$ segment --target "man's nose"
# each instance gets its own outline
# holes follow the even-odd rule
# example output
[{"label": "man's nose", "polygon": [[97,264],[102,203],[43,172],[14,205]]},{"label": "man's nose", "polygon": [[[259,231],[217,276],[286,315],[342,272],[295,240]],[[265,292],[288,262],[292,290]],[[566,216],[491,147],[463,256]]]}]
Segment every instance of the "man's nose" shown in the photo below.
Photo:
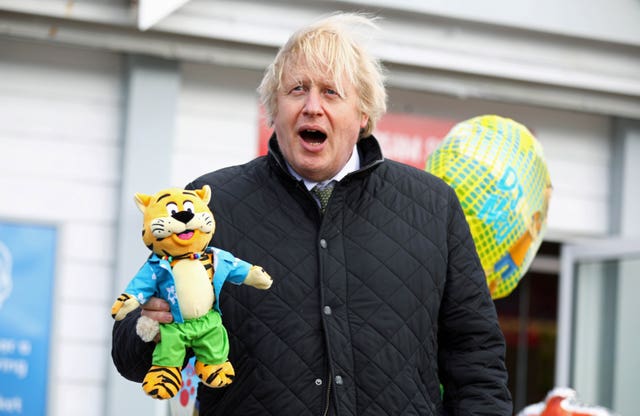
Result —
[{"label": "man's nose", "polygon": [[323,113],[321,98],[321,94],[319,90],[315,88],[311,88],[308,93],[306,97],[304,109],[305,114],[312,115],[318,115]]}]

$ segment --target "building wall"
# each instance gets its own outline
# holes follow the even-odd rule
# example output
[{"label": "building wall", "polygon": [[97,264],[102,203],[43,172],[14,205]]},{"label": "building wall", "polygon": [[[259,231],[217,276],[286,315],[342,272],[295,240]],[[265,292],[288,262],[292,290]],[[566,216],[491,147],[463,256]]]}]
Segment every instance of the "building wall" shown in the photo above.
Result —
[{"label": "building wall", "polygon": [[[134,34],[126,2],[89,1],[77,3],[51,0],[8,3],[0,0],[0,10],[12,10],[13,15],[0,14],[0,145],[1,221],[53,223],[60,232],[54,298],[50,382],[50,415],[106,415],[109,381],[113,370],[109,354],[111,320],[108,311],[118,290],[115,261],[119,208],[129,196],[122,195],[125,117],[124,53],[147,53],[178,61],[180,81],[173,144],[148,150],[171,156],[169,185],[181,186],[202,173],[250,160],[257,153],[258,105],[256,90],[263,67],[293,26],[333,8],[334,2],[210,2],[195,0],[160,24],[156,32]],[[613,34],[600,25],[590,26],[576,13],[564,27],[554,11],[559,5],[527,1],[519,11],[498,8],[496,14],[483,14],[470,3],[465,8],[440,2],[344,1],[345,8],[381,7],[389,17],[394,38],[380,48],[390,61],[390,111],[458,120],[489,113],[511,117],[531,128],[544,147],[554,185],[547,237],[559,241],[608,236],[611,222],[612,119],[617,116],[634,118],[640,108],[636,65],[638,40],[637,27],[621,24],[624,29]],[[622,8],[632,17],[637,7],[626,0],[614,0],[602,20],[607,21]],[[121,381],[133,398],[149,401],[134,383]],[[418,40],[405,22],[422,24]],[[29,18],[29,14],[57,17],[55,23]],[[552,69],[542,75],[535,71],[548,63]],[[589,69],[605,76],[592,79]],[[21,204],[11,203],[13,195],[19,195]],[[539,20],[529,21],[530,13],[538,13]],[[480,65],[466,66],[477,56]],[[157,406],[149,406],[155,414],[162,414]],[[522,32],[521,24],[536,32]],[[620,92],[628,79],[629,90]]]},{"label": "building wall", "polygon": [[580,236],[604,236],[608,231],[610,163],[611,133],[611,119],[605,116],[519,104],[499,102],[474,98],[460,99],[391,88],[390,93],[390,111],[411,113],[462,121],[481,114],[495,114],[513,119],[527,126],[542,144],[552,180],[553,188],[549,211],[547,238],[561,241]]},{"label": "building wall", "polygon": [[181,88],[179,96],[173,165],[172,181],[175,186],[183,186],[200,175],[227,166],[244,163],[256,156],[258,149],[258,100],[256,89],[262,75],[259,71],[245,70],[211,65],[192,63],[184,63],[181,67]]},{"label": "building wall", "polygon": [[[0,72],[2,98],[8,121],[0,127],[4,160],[0,182],[8,194],[22,194],[23,205],[0,204],[0,218],[19,221],[55,223],[61,235],[54,307],[50,404],[53,415],[94,414],[101,414],[106,396],[104,390],[109,371],[110,326],[109,307],[119,288],[113,288],[115,239],[121,175],[123,112],[121,56],[107,52],[3,39],[0,43],[3,60]],[[554,190],[549,221],[549,234],[561,239],[571,235],[606,235],[608,209],[609,121],[606,117],[474,99],[465,100],[393,88],[390,92],[390,111],[459,120],[486,113],[494,113],[513,118],[529,125],[543,144],[554,183]],[[174,148],[149,149],[150,154],[172,152],[171,185],[181,186],[205,172],[250,160],[257,154],[258,102],[255,88],[261,76],[260,71],[242,70],[207,64],[182,63]],[[145,399],[133,383],[125,382],[132,394]],[[25,186],[38,191],[25,193]],[[589,208],[576,211],[576,206]]]},{"label": "building wall", "polygon": [[0,188],[2,192],[0,207],[0,221],[53,224],[59,232],[53,300],[49,381],[50,415],[100,415],[104,404],[107,365],[111,365],[107,348],[110,323],[109,309],[113,276],[117,191],[120,183],[121,119],[120,57],[107,52],[46,45],[0,38],[0,111],[3,121],[0,125]]},{"label": "building wall", "polygon": [[481,2],[470,0],[459,0],[455,2],[448,2],[440,0],[425,0],[418,2],[411,0],[358,0],[351,2],[380,7],[384,6],[463,19],[470,21],[497,24],[513,27],[529,28],[537,31],[562,34],[572,36],[640,45],[640,28],[637,23],[640,19],[640,9],[634,0],[609,0],[605,8],[601,0],[566,0],[559,2],[552,0],[521,0],[516,3],[512,3],[501,0],[488,0]]}]

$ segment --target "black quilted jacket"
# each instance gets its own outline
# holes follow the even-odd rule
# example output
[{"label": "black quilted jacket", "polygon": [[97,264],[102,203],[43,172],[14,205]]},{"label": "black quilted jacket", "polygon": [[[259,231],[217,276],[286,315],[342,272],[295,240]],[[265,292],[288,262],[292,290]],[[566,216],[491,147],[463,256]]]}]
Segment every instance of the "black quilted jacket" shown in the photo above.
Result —
[{"label": "black quilted jacket", "polygon": [[[383,158],[376,140],[371,136],[358,142],[362,168],[337,184],[323,217],[308,190],[288,173],[274,139],[270,143],[270,154],[243,165],[207,174],[193,182],[188,187],[212,186],[211,208],[218,223],[212,243],[266,269],[275,280],[271,290],[260,291],[250,287],[226,285],[220,299],[224,322],[230,337],[230,358],[237,372],[234,383],[223,389],[200,388],[201,415],[263,415],[268,416],[309,415],[372,416],[445,415],[511,415],[511,404],[504,361],[504,341],[465,218],[454,192],[443,182],[426,173]],[[152,345],[144,345],[130,330],[137,315],[133,313],[114,328],[113,361],[124,376],[140,381],[149,365]],[[441,400],[441,382],[445,390]]]}]

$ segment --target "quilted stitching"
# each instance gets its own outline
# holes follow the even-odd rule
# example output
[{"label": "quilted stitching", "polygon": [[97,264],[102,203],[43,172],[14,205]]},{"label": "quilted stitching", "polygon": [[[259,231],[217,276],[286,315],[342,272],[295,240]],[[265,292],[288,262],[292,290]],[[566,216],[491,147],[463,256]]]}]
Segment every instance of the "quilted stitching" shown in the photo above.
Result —
[{"label": "quilted stitching", "polygon": [[[369,255],[360,263],[370,268],[348,267],[357,271],[346,279],[354,286],[348,290],[350,296],[349,303],[358,305],[358,298],[376,301],[379,307],[360,310],[355,307],[349,310],[353,314],[352,321],[358,321],[359,330],[364,336],[355,331],[352,335],[357,363],[355,371],[359,373],[373,372],[385,374],[387,382],[359,390],[359,414],[379,414],[378,407],[384,405],[391,395],[405,397],[404,403],[413,409],[402,408],[402,414],[423,414],[426,410],[413,407],[413,403],[425,403],[410,396],[402,384],[406,379],[399,378],[380,365],[385,354],[401,356],[405,362],[414,362],[422,349],[422,340],[429,338],[422,334],[418,334],[411,326],[426,317],[433,326],[437,320],[425,305],[437,305],[437,290],[431,293],[430,297],[421,300],[397,271],[402,270],[402,276],[414,276],[414,290],[416,281],[425,279],[426,274],[432,281],[431,287],[438,287],[437,280],[422,266],[418,257],[402,256],[402,265],[393,260],[401,256],[424,235],[424,231],[406,223],[398,225],[398,213],[409,210],[416,205],[411,197],[414,191],[399,189],[398,192],[386,192],[394,196],[394,205],[384,206],[390,199],[384,196],[365,195],[360,197],[372,201],[367,210],[346,210],[352,215],[359,218],[345,221],[359,228],[368,228],[376,235],[372,238],[351,241],[360,255]],[[376,327],[375,322],[381,320],[401,324],[396,328],[386,328]],[[407,219],[411,216],[400,214],[401,219]],[[424,242],[418,242],[418,246],[424,248]],[[359,342],[358,338],[374,342]],[[436,254],[442,261],[442,253]],[[378,242],[374,247],[370,241]],[[397,190],[399,185],[392,183]]]},{"label": "quilted stitching", "polygon": [[[463,215],[450,189],[425,173],[388,161],[374,170],[365,181],[352,176],[337,185],[322,223],[312,196],[299,185],[293,191],[271,186],[280,173],[272,171],[266,177],[263,159],[249,163],[243,174],[236,168],[230,168],[193,184],[214,183],[212,208],[219,224],[213,243],[249,261],[264,266],[274,278],[274,286],[267,292],[225,287],[221,298],[222,310],[236,318],[233,322],[224,321],[230,332],[231,353],[238,375],[237,381],[224,391],[209,392],[222,410],[243,409],[241,414],[276,415],[283,403],[287,404],[287,414],[320,415],[325,404],[326,370],[325,345],[327,341],[334,371],[345,379],[344,386],[333,386],[339,391],[341,415],[421,415],[439,413],[438,363],[436,353],[438,330],[444,321],[448,330],[456,330],[460,319],[470,319],[481,327],[487,322],[485,313],[493,307],[474,296],[485,281],[478,278],[478,263],[473,261],[475,253]],[[440,357],[440,366],[455,371],[466,363],[457,363],[463,353],[452,346],[451,353]],[[477,333],[463,334],[467,342],[463,348],[485,344],[490,348],[501,348],[499,340],[478,338]],[[448,271],[445,266],[452,254],[470,260]],[[448,284],[463,286],[464,297],[453,298],[447,289]],[[446,317],[440,316],[440,300],[453,307]],[[332,316],[322,316],[322,305],[331,305]],[[328,249],[320,249],[316,243],[322,237],[328,242]],[[465,387],[449,385],[451,395]],[[244,351],[252,351],[253,361],[247,362]],[[264,342],[269,345],[258,354],[256,348]],[[322,279],[317,274],[317,261],[321,261]],[[314,385],[315,378],[323,378],[323,386]],[[487,356],[495,360],[495,352]],[[318,283],[322,289],[318,298]],[[294,373],[281,371],[285,367]]]}]

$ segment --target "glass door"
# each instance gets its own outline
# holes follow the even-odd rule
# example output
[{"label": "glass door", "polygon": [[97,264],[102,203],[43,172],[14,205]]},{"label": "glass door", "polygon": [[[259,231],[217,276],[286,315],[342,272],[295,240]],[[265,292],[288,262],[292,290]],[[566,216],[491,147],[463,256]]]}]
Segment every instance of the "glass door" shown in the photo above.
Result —
[{"label": "glass door", "polygon": [[622,240],[605,240],[594,242],[562,246],[561,254],[561,267],[558,300],[558,333],[556,351],[555,385],[571,387],[576,390],[581,400],[589,404],[603,406],[623,415],[640,414],[640,307],[640,241]]}]

